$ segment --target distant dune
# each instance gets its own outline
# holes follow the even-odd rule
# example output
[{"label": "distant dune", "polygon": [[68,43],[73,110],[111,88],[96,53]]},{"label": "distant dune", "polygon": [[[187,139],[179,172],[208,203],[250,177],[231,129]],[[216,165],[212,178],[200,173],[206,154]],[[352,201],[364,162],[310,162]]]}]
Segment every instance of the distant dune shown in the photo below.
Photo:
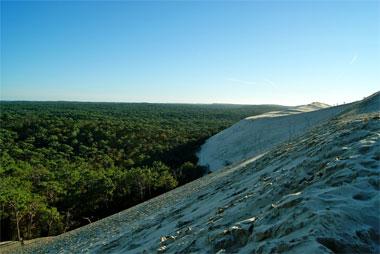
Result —
[{"label": "distant dune", "polygon": [[240,121],[229,128],[217,134],[206,141],[198,154],[200,165],[207,166],[212,172],[221,168],[258,155],[270,150],[277,145],[283,142],[301,135],[317,125],[325,122],[348,108],[350,104],[343,105],[336,107],[330,107],[326,104],[315,102],[308,105],[297,106],[281,111],[271,112],[253,117],[249,117]]},{"label": "distant dune", "polygon": [[[201,163],[217,171],[151,200],[94,223],[48,240],[40,240],[11,251],[23,253],[229,253],[379,253],[380,223],[379,213],[380,201],[380,94],[377,93],[361,101],[336,107],[327,107],[322,104],[313,104],[246,119],[225,130],[208,140],[200,153]],[[222,164],[231,164],[225,168]]]}]

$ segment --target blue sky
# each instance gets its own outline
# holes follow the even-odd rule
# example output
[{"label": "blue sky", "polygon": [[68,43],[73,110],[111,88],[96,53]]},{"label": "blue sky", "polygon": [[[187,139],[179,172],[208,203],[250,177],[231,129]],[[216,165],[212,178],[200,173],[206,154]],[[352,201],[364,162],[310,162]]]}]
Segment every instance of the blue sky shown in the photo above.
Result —
[{"label": "blue sky", "polygon": [[379,90],[380,72],[380,1],[277,1],[149,2],[93,2],[89,1],[75,2],[9,2],[1,1],[1,100],[52,100],[149,102],[231,103],[254,104],[271,103],[291,105],[320,101],[332,104],[356,100]]}]

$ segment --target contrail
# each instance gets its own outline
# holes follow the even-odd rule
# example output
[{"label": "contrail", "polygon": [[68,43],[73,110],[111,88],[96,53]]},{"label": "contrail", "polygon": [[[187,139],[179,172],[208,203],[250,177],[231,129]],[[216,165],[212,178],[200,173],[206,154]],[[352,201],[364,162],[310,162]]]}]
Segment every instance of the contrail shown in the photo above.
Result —
[{"label": "contrail", "polygon": [[356,62],[356,61],[358,57],[358,56],[356,53],[352,58],[350,62],[348,63],[351,65]]}]

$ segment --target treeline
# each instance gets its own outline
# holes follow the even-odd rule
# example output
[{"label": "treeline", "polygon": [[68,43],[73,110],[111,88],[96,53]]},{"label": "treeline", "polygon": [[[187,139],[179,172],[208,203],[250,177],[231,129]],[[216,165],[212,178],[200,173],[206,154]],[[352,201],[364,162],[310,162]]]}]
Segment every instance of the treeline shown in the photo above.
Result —
[{"label": "treeline", "polygon": [[283,108],[279,106],[270,105],[258,106],[218,105],[155,104],[139,103],[97,103],[55,102],[0,102],[1,119],[0,138],[0,240],[28,239],[41,236],[56,235],[94,221],[139,203],[200,177],[208,170],[197,165],[196,152],[205,139],[244,117]]}]

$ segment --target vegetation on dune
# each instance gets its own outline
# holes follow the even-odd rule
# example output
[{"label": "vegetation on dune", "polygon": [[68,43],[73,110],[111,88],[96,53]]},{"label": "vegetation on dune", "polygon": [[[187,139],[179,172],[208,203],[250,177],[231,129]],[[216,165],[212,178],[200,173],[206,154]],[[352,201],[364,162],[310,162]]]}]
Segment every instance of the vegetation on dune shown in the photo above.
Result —
[{"label": "vegetation on dune", "polygon": [[196,152],[205,139],[242,118],[282,108],[281,106],[268,105],[258,106],[163,104],[127,103],[27,102],[1,102],[0,154],[0,240],[29,239],[41,236],[55,235],[94,221],[136,204],[200,177],[205,173],[207,169],[197,166]]}]

